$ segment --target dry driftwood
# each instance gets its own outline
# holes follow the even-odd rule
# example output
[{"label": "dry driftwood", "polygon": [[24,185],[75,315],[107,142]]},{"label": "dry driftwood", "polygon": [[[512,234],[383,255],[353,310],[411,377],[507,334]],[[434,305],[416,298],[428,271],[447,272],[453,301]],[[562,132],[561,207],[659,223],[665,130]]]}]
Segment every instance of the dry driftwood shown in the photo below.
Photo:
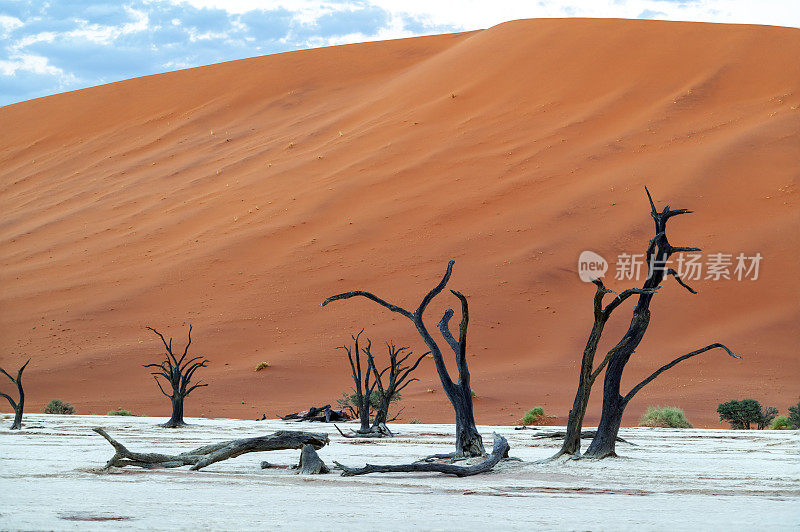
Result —
[{"label": "dry driftwood", "polygon": [[298,469],[298,474],[304,475],[325,474],[329,473],[330,469],[326,465],[320,458],[311,444],[305,444],[302,449],[299,464],[294,468]]},{"label": "dry driftwood", "polygon": [[411,464],[391,465],[375,465],[367,464],[361,468],[350,468],[339,463],[333,462],[343,471],[341,476],[352,476],[373,473],[412,472],[437,472],[454,475],[459,477],[470,476],[486,472],[492,469],[502,459],[507,456],[509,445],[505,438],[494,432],[494,444],[492,453],[482,462],[468,466],[462,466],[437,462],[430,463],[426,462],[416,462]]},{"label": "dry driftwood", "polygon": [[147,468],[169,468],[191,465],[191,470],[198,470],[216,462],[239,456],[246,453],[253,452],[292,449],[302,449],[306,444],[318,449],[329,443],[328,435],[324,433],[314,433],[295,431],[279,431],[273,434],[264,436],[219,442],[176,455],[168,455],[156,453],[139,453],[130,451],[123,445],[114,439],[101,427],[91,429],[105,438],[115,449],[115,454],[106,464],[105,468],[132,466]]},{"label": "dry driftwood", "polygon": [[365,430],[360,429],[356,430],[352,430],[348,433],[343,432],[335,423],[334,426],[341,435],[346,438],[375,438],[394,437],[394,433],[387,427],[385,423],[371,426]]},{"label": "dry driftwood", "polygon": [[280,416],[283,421],[292,421],[301,422],[305,421],[312,422],[325,422],[327,423],[339,421],[347,421],[351,419],[349,415],[343,411],[333,410],[329,404],[322,407],[311,407],[308,411],[289,414],[284,416]]}]

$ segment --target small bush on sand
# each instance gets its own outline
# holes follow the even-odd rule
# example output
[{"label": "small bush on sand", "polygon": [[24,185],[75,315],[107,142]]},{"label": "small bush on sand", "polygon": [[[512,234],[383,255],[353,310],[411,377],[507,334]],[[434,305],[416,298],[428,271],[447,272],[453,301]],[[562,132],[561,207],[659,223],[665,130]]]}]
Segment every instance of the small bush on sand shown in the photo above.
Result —
[{"label": "small bush on sand", "polygon": [[114,410],[107,412],[107,415],[114,416],[133,416],[134,414],[129,410],[121,409],[123,408],[119,407],[115,410]]},{"label": "small bush on sand", "polygon": [[263,361],[256,365],[255,370],[257,372],[270,367],[270,363]]},{"label": "small bush on sand", "polygon": [[539,419],[545,415],[543,408],[538,406],[531,409],[523,416],[522,421],[522,425],[528,425],[535,424]]},{"label": "small bush on sand", "polygon": [[789,414],[788,418],[789,428],[794,429],[800,429],[800,400],[797,405],[791,406],[788,408]]},{"label": "small bush on sand", "polygon": [[771,430],[784,430],[789,429],[789,420],[787,416],[777,416],[772,422],[769,428]]},{"label": "small bush on sand", "polygon": [[[359,417],[358,410],[358,399],[357,394],[354,393],[350,394],[346,392],[343,392],[342,397],[337,400],[337,404],[341,410],[347,411],[353,419],[357,419]],[[380,406],[381,396],[379,390],[373,390],[370,395],[369,402],[370,417],[371,419]],[[401,394],[397,391],[390,400],[390,404],[395,403],[401,399]]]},{"label": "small bush on sand", "polygon": [[682,409],[675,407],[654,407],[650,406],[640,420],[639,426],[650,427],[675,428],[692,428],[692,425],[688,422]]},{"label": "small bush on sand", "polygon": [[50,414],[65,414],[70,415],[75,413],[75,407],[70,404],[71,403],[66,403],[59,399],[52,399],[45,408],[43,413]]}]

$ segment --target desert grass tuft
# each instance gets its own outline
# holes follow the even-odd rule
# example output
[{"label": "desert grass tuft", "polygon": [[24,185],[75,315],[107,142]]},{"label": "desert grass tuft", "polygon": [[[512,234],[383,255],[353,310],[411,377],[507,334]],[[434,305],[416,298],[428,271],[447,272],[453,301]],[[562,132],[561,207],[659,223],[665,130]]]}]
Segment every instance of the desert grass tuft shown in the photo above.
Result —
[{"label": "desert grass tuft", "polygon": [[648,427],[675,428],[692,428],[692,425],[688,422],[682,409],[675,407],[654,407],[650,406],[640,420],[639,426]]}]

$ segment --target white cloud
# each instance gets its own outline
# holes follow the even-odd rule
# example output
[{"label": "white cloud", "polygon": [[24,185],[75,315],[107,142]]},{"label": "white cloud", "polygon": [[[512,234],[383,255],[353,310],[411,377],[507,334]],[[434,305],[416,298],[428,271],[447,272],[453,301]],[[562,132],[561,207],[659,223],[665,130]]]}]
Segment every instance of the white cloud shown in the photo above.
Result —
[{"label": "white cloud", "polygon": [[23,22],[18,18],[6,15],[0,14],[0,31],[2,31],[2,37],[5,38],[14,30],[22,26],[23,26]]},{"label": "white cloud", "polygon": [[42,74],[54,76],[64,76],[64,72],[60,69],[51,65],[46,57],[29,54],[19,54],[7,60],[0,60],[0,73],[9,76],[15,75],[19,71],[24,71],[37,74]]},{"label": "white cloud", "polygon": [[608,18],[637,18],[639,14],[646,10],[665,13],[664,19],[708,22],[779,25],[800,27],[800,0],[595,0],[538,1],[502,0],[464,0],[452,2],[439,2],[432,0],[372,0],[356,3],[324,2],[309,0],[187,0],[188,4],[198,7],[213,7],[237,14],[257,9],[274,9],[283,8],[295,13],[299,22],[308,23],[327,12],[367,5],[374,5],[384,9],[393,15],[405,13],[424,18],[433,25],[453,26],[463,30],[486,28],[506,21],[525,18],[550,18],[573,17]]},{"label": "white cloud", "polygon": [[525,18],[581,17],[647,18],[732,23],[768,24],[800,27],[800,0],[669,0],[464,0],[456,2],[438,2],[434,0],[127,0],[123,3],[98,0],[75,3],[64,0],[17,0],[0,17],[0,101],[0,105],[67,90],[159,72],[296,49],[487,28],[506,21]]}]

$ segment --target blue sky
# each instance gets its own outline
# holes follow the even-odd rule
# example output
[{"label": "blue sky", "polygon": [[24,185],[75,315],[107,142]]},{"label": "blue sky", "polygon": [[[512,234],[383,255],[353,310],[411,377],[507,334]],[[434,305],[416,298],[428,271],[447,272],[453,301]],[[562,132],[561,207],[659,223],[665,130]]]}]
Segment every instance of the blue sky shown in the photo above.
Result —
[{"label": "blue sky", "polygon": [[152,74],[231,60],[306,48],[477,29],[520,18],[555,17],[614,17],[780,25],[800,27],[800,0],[640,0],[486,1],[438,2],[434,0],[173,0],[0,0],[0,106],[61,92]]}]

